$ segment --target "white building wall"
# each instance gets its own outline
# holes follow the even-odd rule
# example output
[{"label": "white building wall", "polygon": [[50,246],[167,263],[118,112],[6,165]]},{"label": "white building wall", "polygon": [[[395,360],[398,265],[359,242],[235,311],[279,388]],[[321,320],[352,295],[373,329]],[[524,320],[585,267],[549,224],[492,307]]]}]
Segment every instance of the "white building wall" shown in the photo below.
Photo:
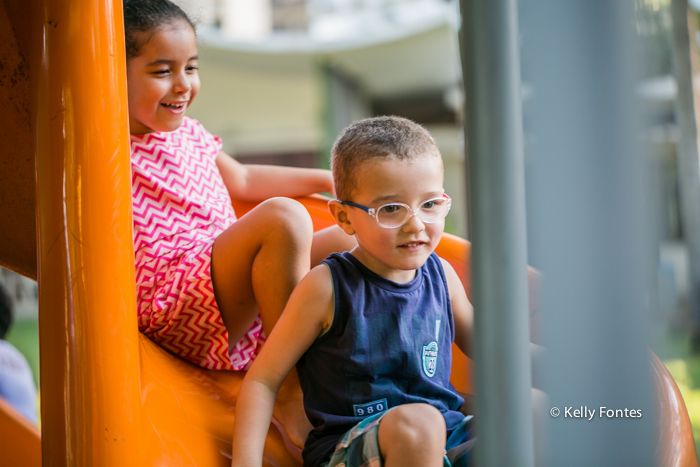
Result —
[{"label": "white building wall", "polygon": [[224,0],[221,9],[221,30],[225,38],[237,41],[248,42],[255,42],[265,40],[272,32],[272,11],[271,0]]},{"label": "white building wall", "polygon": [[202,82],[201,92],[187,114],[200,120],[209,131],[223,138],[225,151],[233,155],[237,153],[255,153],[317,151],[321,149],[323,137],[322,117],[324,100],[320,73],[311,57],[264,56],[241,53],[225,52],[200,46],[200,74]]}]

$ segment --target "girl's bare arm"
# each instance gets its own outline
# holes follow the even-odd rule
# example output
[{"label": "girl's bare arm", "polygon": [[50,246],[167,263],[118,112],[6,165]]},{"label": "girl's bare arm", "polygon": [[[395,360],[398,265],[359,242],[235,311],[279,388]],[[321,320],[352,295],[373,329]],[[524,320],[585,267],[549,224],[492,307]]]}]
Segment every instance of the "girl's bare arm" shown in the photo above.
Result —
[{"label": "girl's bare arm", "polygon": [[238,200],[256,202],[277,196],[294,197],[307,195],[322,192],[332,192],[333,187],[331,171],[320,169],[297,168],[266,165],[254,165],[242,164],[221,151],[216,158],[217,165],[231,197]]}]

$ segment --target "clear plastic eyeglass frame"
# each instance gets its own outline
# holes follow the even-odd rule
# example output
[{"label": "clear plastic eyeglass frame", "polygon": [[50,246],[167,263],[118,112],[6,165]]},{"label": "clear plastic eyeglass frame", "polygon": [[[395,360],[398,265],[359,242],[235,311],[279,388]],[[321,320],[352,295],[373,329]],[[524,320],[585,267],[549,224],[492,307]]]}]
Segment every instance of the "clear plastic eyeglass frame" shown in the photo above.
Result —
[{"label": "clear plastic eyeglass frame", "polygon": [[[388,203],[376,208],[372,208],[348,201],[336,200],[341,204],[358,208],[363,210],[373,217],[380,227],[388,229],[398,228],[402,226],[414,216],[418,216],[423,223],[435,223],[444,219],[449,212],[452,202],[451,198],[447,194],[443,194],[442,196],[426,200],[420,203],[420,207],[415,210],[403,203]],[[379,220],[378,215],[382,210],[391,206],[401,207],[406,209],[406,214],[403,220],[398,225],[390,225],[382,224]],[[437,201],[444,201],[446,202],[444,211],[439,218],[432,220],[426,220],[422,214],[421,207],[428,203]]]}]

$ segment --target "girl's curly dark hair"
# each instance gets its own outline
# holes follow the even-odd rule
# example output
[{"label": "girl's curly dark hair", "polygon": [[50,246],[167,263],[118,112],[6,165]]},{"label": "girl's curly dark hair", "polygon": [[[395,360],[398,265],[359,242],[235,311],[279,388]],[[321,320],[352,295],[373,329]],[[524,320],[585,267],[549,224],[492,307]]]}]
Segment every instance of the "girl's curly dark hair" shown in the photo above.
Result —
[{"label": "girl's curly dark hair", "polygon": [[[178,21],[183,21],[194,29],[194,24],[183,10],[169,0],[124,0],[123,5],[126,51],[127,60],[138,56],[142,47],[148,42],[153,33]],[[139,34],[144,32],[150,35]]]}]

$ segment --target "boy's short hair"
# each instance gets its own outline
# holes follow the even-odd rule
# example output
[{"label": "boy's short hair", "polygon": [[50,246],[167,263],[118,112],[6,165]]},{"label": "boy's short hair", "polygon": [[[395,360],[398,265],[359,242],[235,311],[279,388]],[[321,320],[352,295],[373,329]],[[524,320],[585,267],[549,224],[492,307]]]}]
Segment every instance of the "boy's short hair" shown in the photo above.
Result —
[{"label": "boy's short hair", "polygon": [[436,156],[440,159],[440,154],[435,142],[427,130],[419,124],[405,118],[393,116],[381,116],[357,121],[344,129],[336,140],[331,151],[331,164],[336,195],[339,200],[349,201],[357,186],[356,173],[358,167],[368,160],[384,158],[393,158],[400,161],[410,160],[426,156]]},{"label": "boy's short hair", "polygon": [[4,285],[0,282],[0,339],[4,339],[11,324],[13,320],[13,306],[11,298],[7,290]]}]

